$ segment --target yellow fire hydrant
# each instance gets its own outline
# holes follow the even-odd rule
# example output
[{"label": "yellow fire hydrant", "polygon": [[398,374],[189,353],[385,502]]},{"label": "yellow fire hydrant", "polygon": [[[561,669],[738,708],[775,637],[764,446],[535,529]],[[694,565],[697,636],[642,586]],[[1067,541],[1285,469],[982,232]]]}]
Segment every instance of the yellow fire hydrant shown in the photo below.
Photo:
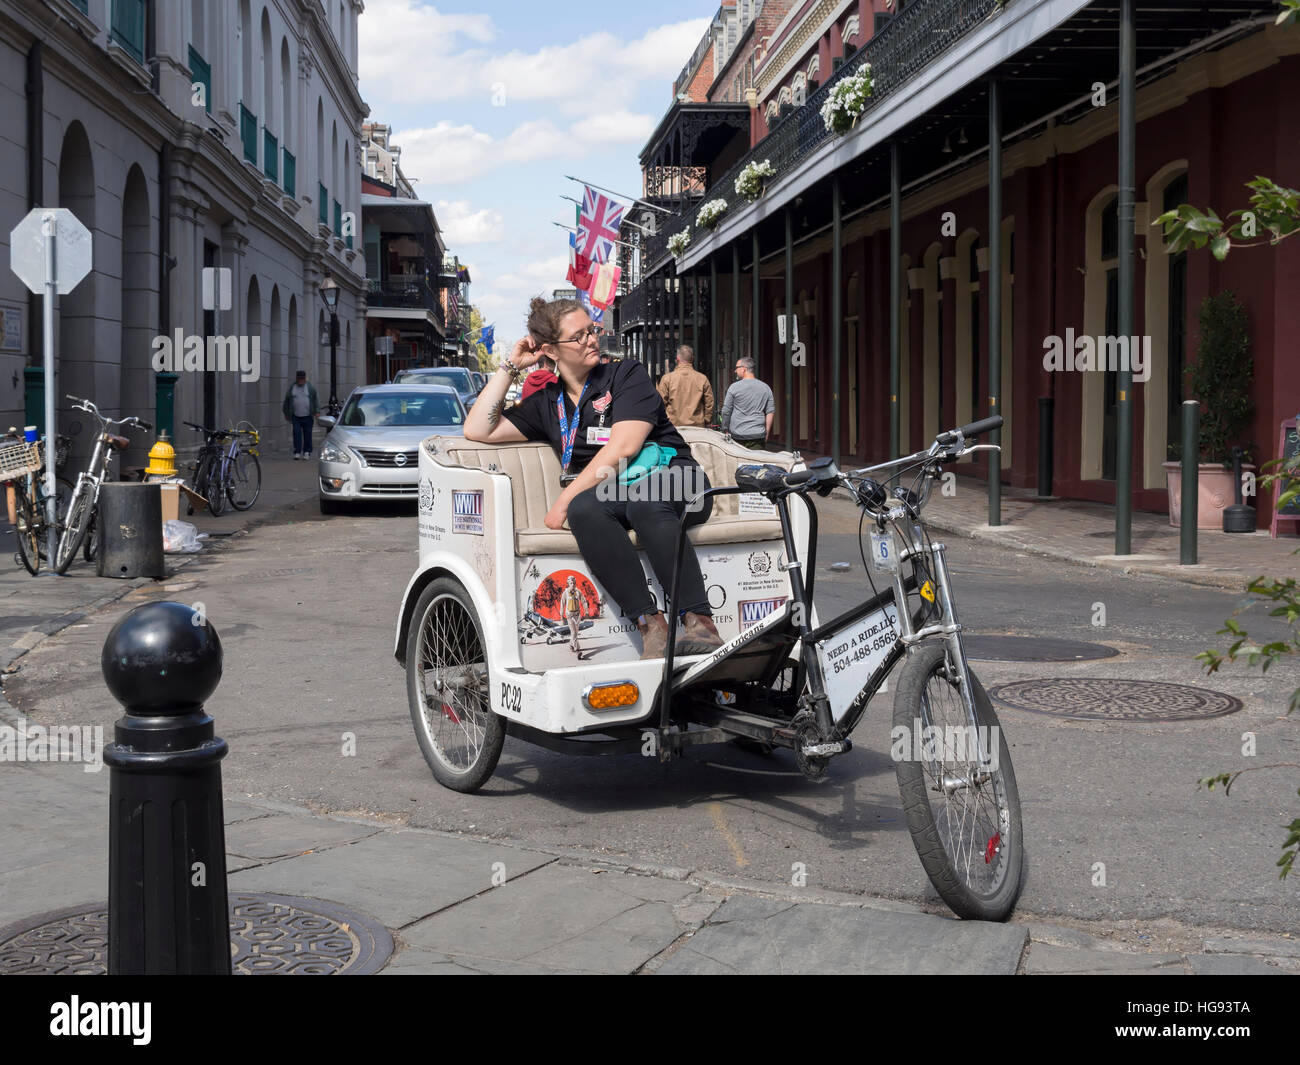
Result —
[{"label": "yellow fire hydrant", "polygon": [[163,430],[160,434],[159,439],[151,449],[148,456],[150,461],[146,471],[146,476],[160,476],[173,477],[177,475],[177,469],[175,463],[175,449],[169,441],[167,431]]}]

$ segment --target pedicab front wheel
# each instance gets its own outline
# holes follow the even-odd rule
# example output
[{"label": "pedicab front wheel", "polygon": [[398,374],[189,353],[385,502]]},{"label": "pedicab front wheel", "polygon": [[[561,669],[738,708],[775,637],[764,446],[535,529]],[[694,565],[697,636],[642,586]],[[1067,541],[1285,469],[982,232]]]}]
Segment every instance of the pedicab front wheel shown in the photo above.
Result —
[{"label": "pedicab front wheel", "polygon": [[505,738],[504,721],[491,710],[485,644],[473,603],[464,588],[452,578],[439,578],[424,589],[414,610],[407,645],[407,675],[410,710],[419,746],[437,781],[449,789],[467,793],[478,790],[492,774],[500,756]]}]

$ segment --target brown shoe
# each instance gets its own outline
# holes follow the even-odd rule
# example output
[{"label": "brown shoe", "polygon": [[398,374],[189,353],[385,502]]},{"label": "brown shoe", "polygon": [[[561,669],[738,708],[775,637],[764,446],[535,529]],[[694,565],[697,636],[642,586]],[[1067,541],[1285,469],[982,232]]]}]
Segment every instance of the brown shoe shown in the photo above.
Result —
[{"label": "brown shoe", "polygon": [[643,649],[640,658],[644,660],[651,659],[663,659],[666,655],[668,628],[666,620],[661,612],[643,615],[635,622],[642,639]]},{"label": "brown shoe", "polygon": [[707,654],[722,646],[723,641],[718,632],[711,616],[688,612],[679,628],[675,648],[676,654]]}]

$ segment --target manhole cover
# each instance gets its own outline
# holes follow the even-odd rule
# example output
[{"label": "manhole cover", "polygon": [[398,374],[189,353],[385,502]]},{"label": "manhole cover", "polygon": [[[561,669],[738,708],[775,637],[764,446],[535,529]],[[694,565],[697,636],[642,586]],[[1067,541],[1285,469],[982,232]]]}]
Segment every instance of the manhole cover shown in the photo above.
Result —
[{"label": "manhole cover", "polygon": [[969,658],[980,660],[1035,662],[1079,661],[1112,657],[1120,653],[1117,649],[1099,644],[1055,638],[994,635],[973,635],[963,638],[963,644]]},{"label": "manhole cover", "polygon": [[1054,678],[1001,684],[989,689],[990,696],[1000,704],[1019,710],[1075,719],[1096,720],[1169,722],[1201,719],[1226,715],[1240,710],[1243,705],[1240,700],[1220,692],[1179,684],[1107,678]]},{"label": "manhole cover", "polygon": [[[367,975],[378,971],[392,954],[394,941],[386,928],[369,917],[320,900],[261,893],[231,893],[229,899],[233,973],[240,975]],[[105,975],[108,946],[107,906],[85,905],[26,919],[0,931],[0,974]]]}]

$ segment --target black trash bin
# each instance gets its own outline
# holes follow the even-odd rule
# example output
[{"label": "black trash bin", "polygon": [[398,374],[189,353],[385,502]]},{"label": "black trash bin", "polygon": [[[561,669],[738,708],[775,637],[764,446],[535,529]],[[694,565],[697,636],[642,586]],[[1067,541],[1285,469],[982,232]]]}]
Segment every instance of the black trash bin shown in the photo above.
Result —
[{"label": "black trash bin", "polygon": [[98,576],[128,579],[138,577],[160,578],[166,576],[162,532],[161,488],[158,484],[106,482],[100,486],[96,534],[98,538],[97,570]]}]

